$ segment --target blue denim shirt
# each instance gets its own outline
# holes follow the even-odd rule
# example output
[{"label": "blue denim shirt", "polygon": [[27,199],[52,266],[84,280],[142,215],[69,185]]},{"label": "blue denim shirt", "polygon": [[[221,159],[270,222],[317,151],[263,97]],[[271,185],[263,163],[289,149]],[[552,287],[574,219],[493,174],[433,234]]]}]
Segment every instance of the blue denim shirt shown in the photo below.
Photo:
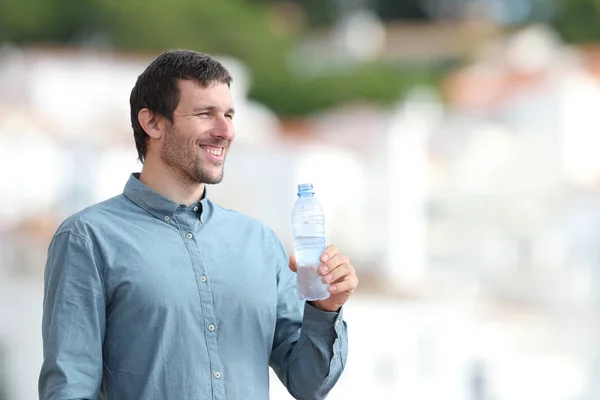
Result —
[{"label": "blue denim shirt", "polygon": [[298,399],[323,399],[341,375],[347,356],[347,331],[341,313],[323,312],[298,299],[295,284],[295,275],[288,269],[288,258],[280,242],[269,228],[254,219],[216,205],[206,198],[188,207],[176,203],[158,194],[139,181],[139,174],[130,177],[123,194],[88,208],[68,218],[58,229],[50,245],[46,267],[42,326],[44,355],[39,382],[40,399],[69,399],[152,400],[211,399],[248,400],[269,398],[269,365],[291,394]]}]

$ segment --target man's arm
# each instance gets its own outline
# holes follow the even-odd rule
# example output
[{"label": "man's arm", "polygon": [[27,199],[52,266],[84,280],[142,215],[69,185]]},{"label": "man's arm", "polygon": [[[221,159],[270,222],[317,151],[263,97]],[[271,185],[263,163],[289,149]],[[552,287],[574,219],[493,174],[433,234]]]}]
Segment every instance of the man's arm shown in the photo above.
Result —
[{"label": "man's arm", "polygon": [[348,354],[346,325],[342,318],[342,309],[338,312],[324,312],[298,298],[294,273],[288,267],[288,258],[279,241],[275,239],[277,253],[275,257],[279,273],[278,291],[279,295],[276,328],[270,364],[281,381],[294,398],[304,400],[325,398],[338,380],[344,368]]},{"label": "man's arm", "polygon": [[74,231],[65,231],[54,236],[49,248],[44,280],[44,294],[42,328],[43,350],[44,358],[40,374],[38,390],[40,399],[97,399],[101,383],[103,367],[102,347],[105,330],[105,292],[91,240]]}]

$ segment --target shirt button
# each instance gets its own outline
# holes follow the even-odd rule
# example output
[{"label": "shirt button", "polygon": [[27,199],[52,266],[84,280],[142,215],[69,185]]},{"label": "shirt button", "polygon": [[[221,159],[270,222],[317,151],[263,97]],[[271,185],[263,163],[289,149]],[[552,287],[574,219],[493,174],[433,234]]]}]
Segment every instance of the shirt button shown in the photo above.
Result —
[{"label": "shirt button", "polygon": [[216,379],[220,379],[221,375],[222,374],[218,371],[216,371],[215,370],[214,375]]},{"label": "shirt button", "polygon": [[164,220],[167,221],[171,220],[170,219],[170,217],[168,216],[164,216]]},{"label": "shirt button", "polygon": [[335,327],[338,327],[340,321],[338,320],[336,320],[335,325],[334,323]]},{"label": "shirt button", "polygon": [[186,236],[188,239],[192,239],[193,237],[192,233],[187,233]]},{"label": "shirt button", "polygon": [[194,209],[193,209],[195,212],[198,211],[198,207],[196,207],[198,206],[194,207]]},{"label": "shirt button", "polygon": [[205,277],[204,275],[200,277],[200,281],[202,282],[206,282],[207,280],[206,275]]},{"label": "shirt button", "polygon": [[208,327],[208,328],[210,331],[214,331],[215,330],[215,326],[212,324],[211,323]]}]

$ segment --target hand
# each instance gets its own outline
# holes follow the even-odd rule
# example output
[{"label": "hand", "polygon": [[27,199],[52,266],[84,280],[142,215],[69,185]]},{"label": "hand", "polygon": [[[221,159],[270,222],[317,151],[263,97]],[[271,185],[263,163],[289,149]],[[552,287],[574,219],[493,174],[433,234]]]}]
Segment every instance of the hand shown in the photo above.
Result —
[{"label": "hand", "polygon": [[[330,296],[326,299],[309,302],[319,310],[336,312],[345,304],[356,288],[359,281],[354,268],[352,266],[348,257],[338,253],[337,247],[329,245],[321,255],[321,261],[322,263],[319,267],[318,271],[324,281],[330,284],[329,288]],[[289,267],[293,272],[297,272],[297,264],[294,256],[290,256],[289,261]]]}]

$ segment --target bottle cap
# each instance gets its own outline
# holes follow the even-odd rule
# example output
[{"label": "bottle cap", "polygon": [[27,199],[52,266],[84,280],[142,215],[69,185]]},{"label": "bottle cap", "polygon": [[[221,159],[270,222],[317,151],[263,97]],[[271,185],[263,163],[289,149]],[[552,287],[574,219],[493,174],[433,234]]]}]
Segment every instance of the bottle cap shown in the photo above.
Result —
[{"label": "bottle cap", "polygon": [[303,193],[309,193],[314,194],[313,185],[314,184],[308,183],[298,184],[298,194]]}]

